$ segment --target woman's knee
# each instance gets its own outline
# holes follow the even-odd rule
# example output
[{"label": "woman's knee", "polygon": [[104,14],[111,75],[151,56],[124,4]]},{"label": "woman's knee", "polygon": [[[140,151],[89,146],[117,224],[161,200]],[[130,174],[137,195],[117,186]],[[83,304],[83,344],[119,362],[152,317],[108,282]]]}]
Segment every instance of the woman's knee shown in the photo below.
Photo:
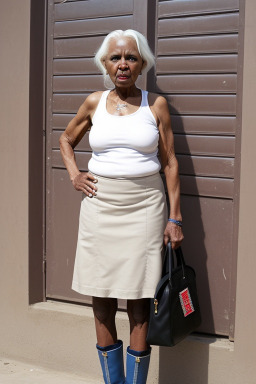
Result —
[{"label": "woman's knee", "polygon": [[93,308],[94,316],[96,317],[99,322],[104,324],[114,319],[117,311],[117,301],[116,299],[108,298],[99,298],[93,297]]},{"label": "woman's knee", "polygon": [[143,324],[148,321],[149,316],[150,300],[148,299],[141,299],[137,300],[128,300],[127,303],[127,311],[130,321],[134,323],[135,324]]}]

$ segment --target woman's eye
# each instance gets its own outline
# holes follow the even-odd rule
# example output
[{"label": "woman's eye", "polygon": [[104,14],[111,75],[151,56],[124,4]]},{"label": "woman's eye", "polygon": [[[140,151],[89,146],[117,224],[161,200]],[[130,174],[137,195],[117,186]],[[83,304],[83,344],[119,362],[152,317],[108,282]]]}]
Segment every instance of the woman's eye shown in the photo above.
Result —
[{"label": "woman's eye", "polygon": [[111,61],[118,61],[120,58],[117,56],[113,56],[112,58],[111,56]]},{"label": "woman's eye", "polygon": [[130,61],[137,61],[137,58],[133,56],[129,56],[128,59]]}]

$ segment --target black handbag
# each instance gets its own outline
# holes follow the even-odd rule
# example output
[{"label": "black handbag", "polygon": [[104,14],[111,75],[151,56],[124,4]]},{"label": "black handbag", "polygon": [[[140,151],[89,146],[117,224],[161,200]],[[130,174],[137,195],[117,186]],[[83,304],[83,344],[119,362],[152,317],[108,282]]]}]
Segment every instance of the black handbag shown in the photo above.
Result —
[{"label": "black handbag", "polygon": [[[196,275],[193,268],[185,264],[183,254],[180,247],[173,251],[169,242],[166,247],[162,277],[157,286],[154,298],[150,300],[150,315],[148,332],[147,337],[147,342],[152,345],[165,346],[173,346],[181,341],[198,327],[201,323],[201,317],[197,293],[196,282]],[[174,260],[174,254],[176,257]]]}]

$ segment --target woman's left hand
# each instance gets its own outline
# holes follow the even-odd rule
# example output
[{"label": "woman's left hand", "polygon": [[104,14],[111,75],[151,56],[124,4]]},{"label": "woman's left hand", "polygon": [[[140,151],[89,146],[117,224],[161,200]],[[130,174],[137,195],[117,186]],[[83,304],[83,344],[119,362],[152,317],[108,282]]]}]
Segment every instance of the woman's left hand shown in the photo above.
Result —
[{"label": "woman's left hand", "polygon": [[170,240],[173,249],[174,249],[178,248],[181,244],[181,243],[184,238],[183,231],[182,233],[182,228],[176,224],[171,222],[168,222],[165,229],[164,234],[164,241],[165,247]]}]

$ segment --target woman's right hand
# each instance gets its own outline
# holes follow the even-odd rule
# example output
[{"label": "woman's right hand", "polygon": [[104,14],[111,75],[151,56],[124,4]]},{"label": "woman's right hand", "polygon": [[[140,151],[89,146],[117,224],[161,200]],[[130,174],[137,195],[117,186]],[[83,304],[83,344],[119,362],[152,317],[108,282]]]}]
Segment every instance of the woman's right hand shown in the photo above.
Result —
[{"label": "woman's right hand", "polygon": [[98,180],[91,174],[88,172],[81,172],[83,173],[79,173],[72,181],[72,183],[74,187],[77,191],[81,191],[86,195],[89,197],[97,196],[96,195],[97,188],[95,184]]}]

